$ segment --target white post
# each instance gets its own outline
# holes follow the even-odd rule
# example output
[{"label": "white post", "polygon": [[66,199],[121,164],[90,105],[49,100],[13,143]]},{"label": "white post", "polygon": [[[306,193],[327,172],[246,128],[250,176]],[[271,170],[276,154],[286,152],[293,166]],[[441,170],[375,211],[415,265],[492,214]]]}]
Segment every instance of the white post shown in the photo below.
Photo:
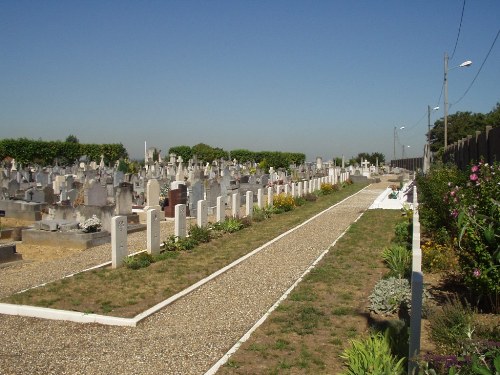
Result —
[{"label": "white post", "polygon": [[123,265],[123,261],[127,256],[128,252],[127,245],[127,218],[124,216],[116,216],[111,218],[111,238],[112,260],[112,268],[114,269],[119,267]]},{"label": "white post", "polygon": [[159,211],[155,209],[147,210],[147,252],[152,255],[159,254],[161,245],[160,244],[160,218]]},{"label": "white post", "polygon": [[422,254],[420,246],[420,227],[418,210],[417,192],[417,188],[414,187],[413,227],[412,246],[412,265],[411,288],[411,309],[410,328],[409,347],[408,370],[409,375],[418,374],[418,358],[420,351],[421,328],[422,308],[423,280],[423,274],[421,270]]}]

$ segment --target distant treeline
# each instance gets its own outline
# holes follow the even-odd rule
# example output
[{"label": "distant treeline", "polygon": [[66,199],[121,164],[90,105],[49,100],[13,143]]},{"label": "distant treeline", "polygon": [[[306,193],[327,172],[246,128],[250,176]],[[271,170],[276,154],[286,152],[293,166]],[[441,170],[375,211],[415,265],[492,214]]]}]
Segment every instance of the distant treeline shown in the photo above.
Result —
[{"label": "distant treeline", "polygon": [[86,156],[87,161],[95,161],[99,163],[103,154],[106,165],[128,157],[127,151],[122,144],[81,144],[76,142],[54,141],[31,140],[26,138],[21,138],[17,139],[0,139],[0,162],[8,157],[13,158],[19,163],[26,164],[53,165],[57,162],[60,165],[71,165],[84,156]]},{"label": "distant treeline", "polygon": [[301,164],[305,162],[306,158],[305,154],[301,153],[297,153],[273,151],[258,151],[256,152],[244,149],[239,149],[228,151],[201,143],[192,147],[188,146],[177,146],[169,148],[169,154],[173,153],[182,157],[183,161],[187,161],[196,155],[197,159],[210,163],[215,160],[224,159],[236,160],[242,164],[248,161],[258,163],[261,168],[266,168],[270,167],[279,168],[287,168],[293,164]]}]

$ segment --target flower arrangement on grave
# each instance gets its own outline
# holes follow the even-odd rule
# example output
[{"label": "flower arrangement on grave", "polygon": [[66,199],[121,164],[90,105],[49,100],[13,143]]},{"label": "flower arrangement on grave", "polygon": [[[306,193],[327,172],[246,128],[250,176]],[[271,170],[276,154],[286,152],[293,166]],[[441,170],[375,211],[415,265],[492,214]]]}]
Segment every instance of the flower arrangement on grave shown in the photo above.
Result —
[{"label": "flower arrangement on grave", "polygon": [[160,188],[159,203],[161,207],[163,207],[168,197],[168,193],[170,189],[170,184],[167,182]]},{"label": "flower arrangement on grave", "polygon": [[92,217],[80,223],[80,229],[85,233],[92,233],[97,232],[101,230],[102,224],[101,220],[95,215],[92,216]]}]

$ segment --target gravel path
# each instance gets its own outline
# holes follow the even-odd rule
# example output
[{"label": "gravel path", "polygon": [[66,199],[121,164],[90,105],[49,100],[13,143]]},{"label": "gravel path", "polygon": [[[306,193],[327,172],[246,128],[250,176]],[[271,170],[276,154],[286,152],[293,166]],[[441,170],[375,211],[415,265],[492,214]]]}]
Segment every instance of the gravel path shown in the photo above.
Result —
[{"label": "gravel path", "polygon": [[[260,318],[326,248],[365,210],[385,188],[385,182],[371,186],[275,242],[229,271],[145,320],[134,328],[128,328],[43,320],[39,319],[0,315],[0,374],[203,374]],[[58,278],[61,274],[75,272],[76,262],[72,266],[61,261],[60,265],[56,260],[51,270],[44,266],[44,272],[28,265],[14,269],[0,270],[2,293],[10,278],[14,275],[19,279],[33,275],[35,280],[44,280],[43,273],[49,272],[52,278]],[[106,246],[76,255],[82,260],[82,266],[87,267],[106,260]],[[14,290],[20,286],[11,285],[9,290]],[[57,266],[66,267],[63,272]]]}]

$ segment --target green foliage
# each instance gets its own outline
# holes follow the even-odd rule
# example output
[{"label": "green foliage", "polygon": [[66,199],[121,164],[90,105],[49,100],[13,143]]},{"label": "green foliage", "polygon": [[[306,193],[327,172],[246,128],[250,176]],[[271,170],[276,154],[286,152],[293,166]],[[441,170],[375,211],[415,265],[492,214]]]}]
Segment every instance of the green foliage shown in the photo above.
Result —
[{"label": "green foliage", "polygon": [[127,152],[122,144],[104,144],[100,145],[94,144],[83,144],[72,142],[30,140],[26,138],[21,138],[17,139],[4,139],[0,140],[0,160],[10,157],[14,158],[18,162],[24,164],[54,165],[56,161],[61,165],[73,164],[78,159],[86,154],[88,161],[94,161],[99,162],[102,154],[106,163],[113,163],[121,158],[127,158]]},{"label": "green foliage", "polygon": [[[494,126],[499,126],[500,122],[500,103],[497,103],[495,108],[490,112],[486,114],[481,113],[463,112],[457,112],[448,116],[448,122],[453,124],[453,126],[448,126],[447,132],[448,144],[451,144],[469,136],[467,135],[475,134],[475,131],[483,131],[487,125]],[[435,152],[444,147],[444,119],[439,119],[434,124],[434,126],[431,130],[431,151]]]},{"label": "green foliage", "polygon": [[208,243],[211,239],[211,231],[209,227],[199,227],[198,225],[194,225],[189,228],[189,237],[193,239],[199,243]]},{"label": "green foliage", "polygon": [[70,135],[66,138],[65,142],[70,143],[79,143],[79,141],[77,137],[71,134],[72,135]]},{"label": "green foliage", "polygon": [[370,305],[370,310],[378,314],[392,314],[398,312],[402,308],[411,308],[411,290],[409,282],[407,279],[400,279],[393,277],[388,277],[390,278],[380,280],[375,286],[373,292],[369,297]]},{"label": "green foliage", "polygon": [[328,195],[333,193],[334,192],[339,190],[340,189],[338,185],[336,184],[322,183],[320,187],[320,194],[323,195]]},{"label": "green foliage", "polygon": [[155,262],[155,261],[152,255],[148,253],[144,252],[143,253],[137,254],[133,256],[130,256],[124,259],[124,263],[127,268],[134,269],[134,270],[147,267],[151,264]]},{"label": "green foliage", "polygon": [[445,199],[449,192],[450,187],[462,184],[466,180],[456,166],[445,166],[441,164],[437,164],[432,167],[427,175],[421,175],[417,176],[416,180],[418,188],[419,208],[419,219],[426,232],[431,234],[444,228],[450,233],[453,230],[450,219],[450,213]]},{"label": "green foliage", "polygon": [[421,374],[498,374],[500,367],[500,357],[499,326],[486,328],[479,324],[475,318],[475,314],[469,304],[460,302],[459,298],[455,297],[447,301],[441,310],[434,313],[430,317],[431,336],[438,349],[439,355],[424,355]]},{"label": "green foliage", "polygon": [[380,332],[372,335],[365,339],[351,340],[351,347],[345,349],[341,356],[345,361],[347,368],[343,375],[364,375],[368,374],[377,375],[396,375],[404,373],[404,358],[398,359],[392,354],[388,338]]},{"label": "green foliage", "polygon": [[170,154],[176,154],[176,155],[181,157],[184,161],[187,161],[192,158],[193,154],[193,152],[190,146],[182,145],[180,146],[171,147],[168,152]]},{"label": "green foliage", "polygon": [[256,204],[253,208],[253,211],[252,220],[258,222],[271,218],[271,217],[273,213],[272,207],[265,206],[264,208],[259,208]]},{"label": "green foliage", "polygon": [[400,279],[408,277],[411,273],[412,260],[412,256],[411,252],[406,247],[398,245],[392,245],[392,246],[385,248],[382,253],[382,258],[389,268],[389,275]]},{"label": "green foliage", "polygon": [[432,339],[441,353],[454,353],[452,354],[462,353],[464,349],[464,345],[471,336],[474,329],[473,324],[473,311],[467,303],[463,303],[455,297],[447,301],[443,306],[441,310],[436,311],[429,316],[430,330],[430,334]]},{"label": "green foliage", "polygon": [[210,163],[214,161],[222,158],[227,159],[228,157],[228,153],[222,149],[217,147],[212,147],[203,143],[200,143],[192,147],[192,154],[197,156],[198,159]]},{"label": "green foliage", "polygon": [[409,220],[405,220],[400,222],[395,225],[395,237],[394,242],[399,245],[407,247],[411,247],[412,235],[412,227],[410,224]]},{"label": "green foliage", "polygon": [[384,163],[385,161],[385,155],[379,152],[375,152],[370,154],[365,152],[361,152],[363,153],[359,153],[355,159],[354,158],[355,162],[361,165],[361,162],[365,160],[365,159],[372,165],[376,165],[377,161],[377,157],[379,163]]},{"label": "green foliage", "polygon": [[294,199],[291,195],[283,194],[285,193],[281,193],[279,194],[274,196],[273,199],[273,206],[277,209],[284,212],[290,211],[294,209],[295,205]]},{"label": "green foliage", "polygon": [[427,241],[421,245],[422,255],[422,268],[424,272],[429,272],[452,271],[457,269],[457,256],[452,246],[445,244],[445,245],[432,241]]},{"label": "green foliage", "polygon": [[224,221],[223,222],[219,222],[214,224],[213,227],[214,230],[218,230],[227,233],[233,233],[240,230],[244,228],[244,224],[239,219],[231,217],[226,217]]},{"label": "green foliage", "polygon": [[164,241],[161,246],[162,251],[182,251],[191,250],[199,244],[195,239],[189,237],[185,238],[180,238],[173,235],[168,237],[167,241]]}]

